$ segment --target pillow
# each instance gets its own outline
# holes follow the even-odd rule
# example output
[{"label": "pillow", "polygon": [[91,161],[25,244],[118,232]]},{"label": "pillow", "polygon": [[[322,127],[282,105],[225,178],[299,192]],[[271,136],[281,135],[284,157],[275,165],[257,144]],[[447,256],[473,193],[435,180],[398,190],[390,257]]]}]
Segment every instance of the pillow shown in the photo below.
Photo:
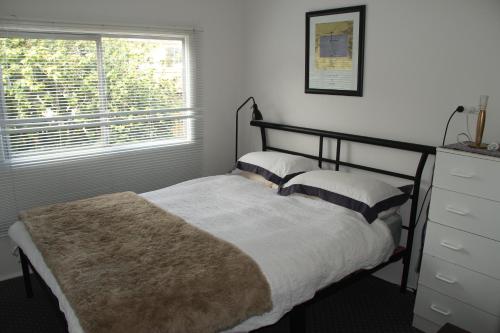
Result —
[{"label": "pillow", "polygon": [[368,223],[372,223],[375,219],[386,217],[393,213],[403,204],[408,200],[411,190],[412,185],[397,188],[377,179],[364,175],[328,170],[317,170],[300,174],[289,181],[279,188],[278,194],[285,196],[297,193],[318,197],[333,204],[350,209],[361,214]]},{"label": "pillow", "polygon": [[276,152],[262,151],[264,152],[255,152],[249,153],[241,157],[238,161],[236,167],[241,170],[257,174],[262,176],[267,180],[277,185],[281,184],[301,173],[317,169],[317,162],[313,160],[300,156]]}]

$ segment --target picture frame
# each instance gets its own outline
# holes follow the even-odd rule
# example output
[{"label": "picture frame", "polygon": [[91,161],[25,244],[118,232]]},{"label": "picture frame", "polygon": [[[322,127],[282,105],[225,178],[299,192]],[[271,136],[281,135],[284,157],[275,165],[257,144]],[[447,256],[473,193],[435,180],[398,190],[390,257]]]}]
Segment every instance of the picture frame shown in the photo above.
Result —
[{"label": "picture frame", "polygon": [[365,5],[306,12],[306,47],[305,80],[305,93],[357,96],[363,96],[364,47],[366,9]]}]

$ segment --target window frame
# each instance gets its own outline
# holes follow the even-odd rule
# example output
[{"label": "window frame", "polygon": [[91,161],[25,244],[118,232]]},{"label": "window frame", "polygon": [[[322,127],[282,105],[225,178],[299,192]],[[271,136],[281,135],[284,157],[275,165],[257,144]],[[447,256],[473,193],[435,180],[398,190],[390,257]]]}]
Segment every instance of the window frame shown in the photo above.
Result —
[{"label": "window frame", "polygon": [[[83,149],[75,147],[56,149],[48,153],[43,153],[39,155],[21,156],[13,156],[8,134],[5,134],[5,123],[22,123],[24,119],[8,119],[6,112],[7,108],[3,83],[3,75],[1,65],[0,69],[0,161],[22,164],[50,160],[57,160],[82,156],[88,156],[142,149],[155,149],[161,147],[176,146],[182,144],[192,144],[195,140],[194,121],[197,117],[198,108],[194,107],[195,94],[194,89],[195,83],[191,81],[194,76],[193,69],[191,65],[194,60],[192,52],[191,33],[195,31],[189,28],[178,32],[158,32],[153,29],[121,29],[127,31],[117,32],[97,32],[99,28],[103,30],[115,29],[118,27],[102,26],[93,28],[85,27],[93,32],[81,32],[78,28],[52,28],[42,27],[41,30],[51,30],[49,31],[37,31],[38,29],[21,28],[12,30],[0,28],[0,37],[37,38],[60,40],[87,40],[96,42],[96,61],[98,76],[98,86],[99,106],[94,114],[84,115],[78,117],[92,117],[102,113],[103,117],[99,117],[103,123],[101,130],[101,138],[104,142],[102,147],[87,147]],[[167,108],[160,110],[127,111],[112,113],[113,115],[124,114],[147,114],[153,112],[167,112],[187,111],[187,115],[173,116],[168,116],[172,119],[186,119],[186,139],[170,138],[154,141],[130,142],[114,145],[109,143],[109,125],[114,123],[102,120],[111,113],[107,107],[108,97],[106,87],[107,83],[104,65],[102,39],[109,38],[168,40],[181,40],[183,53],[183,69],[182,73],[183,87],[183,108]],[[45,118],[25,119],[31,121],[38,119],[46,120],[56,118],[70,118],[70,116],[54,116],[56,117]]]}]

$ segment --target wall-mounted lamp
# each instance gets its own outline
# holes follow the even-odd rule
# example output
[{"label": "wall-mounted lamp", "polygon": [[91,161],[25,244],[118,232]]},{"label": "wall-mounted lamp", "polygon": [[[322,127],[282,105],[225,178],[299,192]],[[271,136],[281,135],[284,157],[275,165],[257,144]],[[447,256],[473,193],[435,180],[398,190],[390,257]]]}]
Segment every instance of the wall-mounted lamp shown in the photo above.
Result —
[{"label": "wall-mounted lamp", "polygon": [[236,127],[235,148],[235,157],[234,161],[236,166],[236,164],[238,156],[238,115],[240,110],[241,110],[251,99],[253,103],[252,106],[253,111],[252,114],[252,120],[263,120],[263,117],[253,97],[250,97],[242,103],[238,108],[236,111]]},{"label": "wall-mounted lamp", "polygon": [[482,139],[485,127],[486,111],[489,96],[485,95],[481,95],[480,97],[479,110],[476,129],[476,135],[475,142],[469,144],[470,147],[475,148],[479,148],[483,149],[487,147],[487,145],[486,144],[482,144]]}]

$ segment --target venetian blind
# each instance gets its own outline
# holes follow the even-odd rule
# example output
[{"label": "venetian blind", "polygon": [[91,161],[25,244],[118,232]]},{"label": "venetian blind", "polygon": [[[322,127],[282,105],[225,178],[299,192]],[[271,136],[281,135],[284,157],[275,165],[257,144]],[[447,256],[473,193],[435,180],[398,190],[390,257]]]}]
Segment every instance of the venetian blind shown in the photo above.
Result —
[{"label": "venetian blind", "polygon": [[127,190],[142,192],[162,187],[200,175],[202,141],[201,120],[202,112],[200,67],[200,31],[165,31],[161,33],[117,33],[108,28],[102,33],[78,30],[58,32],[52,26],[49,32],[6,29],[0,32],[0,55],[1,97],[0,124],[2,153],[0,167],[0,236],[4,235],[9,225],[15,221],[18,211],[39,205],[82,198],[98,194]]}]

